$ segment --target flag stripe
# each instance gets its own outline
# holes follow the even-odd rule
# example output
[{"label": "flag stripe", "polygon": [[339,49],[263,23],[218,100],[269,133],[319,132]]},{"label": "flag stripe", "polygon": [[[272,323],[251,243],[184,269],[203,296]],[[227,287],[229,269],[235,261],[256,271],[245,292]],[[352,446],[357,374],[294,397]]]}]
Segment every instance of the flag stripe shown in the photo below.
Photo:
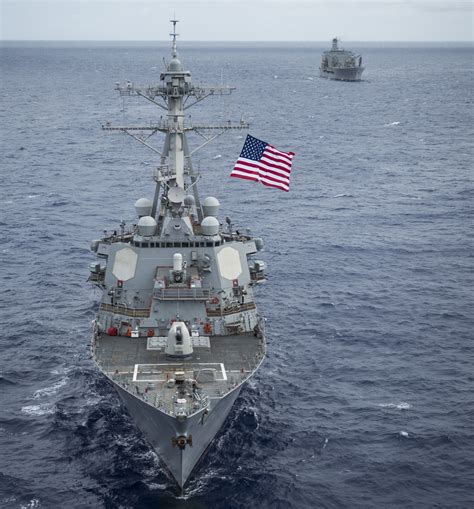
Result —
[{"label": "flag stripe", "polygon": [[287,183],[275,181],[264,176],[261,176],[257,178],[254,175],[248,174],[245,172],[235,171],[229,176],[237,178],[240,178],[253,181],[260,181],[267,186],[279,188],[287,191],[289,190],[289,186]]},{"label": "flag stripe", "polygon": [[258,169],[262,169],[264,171],[268,171],[276,173],[274,174],[279,174],[283,177],[289,179],[290,173],[286,170],[273,165],[270,165],[261,163],[257,163],[251,160],[240,158],[236,161],[236,166],[240,165]]},{"label": "flag stripe", "polygon": [[261,174],[257,171],[250,170],[242,167],[242,168],[235,167],[231,174],[232,176],[235,174],[243,174],[251,176],[256,180],[259,180]]},{"label": "flag stripe", "polygon": [[238,173],[240,172],[233,172],[230,176],[232,177],[244,179],[257,182],[260,180],[257,178],[253,177],[243,174]]},{"label": "flag stripe", "polygon": [[290,167],[291,167],[291,161],[286,160],[288,159],[283,159],[276,156],[273,153],[265,151],[262,155],[262,158],[267,158],[272,161],[283,166]]},{"label": "flag stripe", "polygon": [[285,182],[287,184],[291,183],[289,177],[272,171],[266,171],[261,169],[257,166],[237,163],[235,166],[234,170],[240,170],[249,172],[254,174],[263,176],[264,177],[273,178],[273,180],[277,180],[281,182]]},{"label": "flag stripe", "polygon": [[260,161],[260,164],[265,164],[266,166],[276,168],[281,170],[288,174],[291,172],[291,167],[287,167],[286,165],[276,164],[264,156]]},{"label": "flag stripe", "polygon": [[272,187],[280,189],[287,191],[289,191],[289,186],[287,185],[281,184],[277,184],[273,182],[262,179],[261,182],[268,187]]},{"label": "flag stripe", "polygon": [[290,165],[291,165],[292,159],[293,156],[288,156],[288,154],[277,151],[276,152],[271,150],[267,147],[264,152],[264,155],[267,155],[268,157],[272,157],[276,160],[283,162],[285,162]]},{"label": "flag stripe", "polygon": [[287,161],[279,161],[279,160],[264,153],[260,161],[265,161],[269,164],[271,164],[278,167],[285,168],[286,168],[289,172],[291,168],[291,164],[286,162]]},{"label": "flag stripe", "polygon": [[239,160],[234,167],[237,168],[249,169],[252,171],[257,172],[261,174],[270,174],[282,180],[289,181],[289,174],[280,171],[280,170],[272,168],[263,167],[253,164],[252,162]]},{"label": "flag stripe", "polygon": [[274,147],[268,144],[265,150],[273,153],[278,156],[280,156],[286,159],[290,160],[293,158],[294,154],[293,152],[286,152],[280,151]]},{"label": "flag stripe", "polygon": [[236,164],[236,165],[232,173],[239,171],[244,173],[253,175],[257,178],[261,177],[265,177],[272,180],[289,184],[289,178],[276,173],[271,173],[273,172],[263,170],[253,165],[248,165]]}]

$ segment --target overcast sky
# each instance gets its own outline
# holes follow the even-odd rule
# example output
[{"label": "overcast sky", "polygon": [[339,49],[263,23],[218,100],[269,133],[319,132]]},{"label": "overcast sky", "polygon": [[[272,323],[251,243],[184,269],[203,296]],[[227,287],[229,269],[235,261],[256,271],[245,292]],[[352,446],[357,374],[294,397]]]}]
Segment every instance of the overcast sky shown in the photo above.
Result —
[{"label": "overcast sky", "polygon": [[169,20],[175,13],[180,22],[178,31],[183,41],[327,41],[337,35],[348,41],[471,41],[473,37],[473,5],[472,1],[444,0],[173,0],[0,0],[1,40],[106,40],[129,41],[167,40],[170,29]]}]

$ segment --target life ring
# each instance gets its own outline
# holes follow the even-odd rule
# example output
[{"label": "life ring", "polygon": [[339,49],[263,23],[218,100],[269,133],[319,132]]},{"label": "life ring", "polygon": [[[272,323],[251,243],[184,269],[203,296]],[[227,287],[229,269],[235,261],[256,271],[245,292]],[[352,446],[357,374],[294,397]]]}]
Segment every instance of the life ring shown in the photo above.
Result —
[{"label": "life ring", "polygon": [[205,323],[203,327],[203,329],[206,334],[210,334],[212,331],[212,327],[210,323]]},{"label": "life ring", "polygon": [[219,302],[219,301],[218,297],[213,297],[210,302],[213,304],[218,304]]},{"label": "life ring", "polygon": [[148,337],[152,337],[156,334],[155,333],[154,329],[150,329],[152,328],[148,329],[147,334]]}]

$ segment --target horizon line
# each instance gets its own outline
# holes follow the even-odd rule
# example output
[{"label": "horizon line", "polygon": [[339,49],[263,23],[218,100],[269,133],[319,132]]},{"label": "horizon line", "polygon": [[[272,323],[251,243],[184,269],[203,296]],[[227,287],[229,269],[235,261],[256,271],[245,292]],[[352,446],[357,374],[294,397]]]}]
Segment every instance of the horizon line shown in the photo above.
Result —
[{"label": "horizon line", "polygon": [[[169,43],[169,40],[151,39],[128,39],[124,40],[114,39],[0,39],[0,43],[5,42],[67,42],[86,42],[109,43],[128,43],[132,42],[143,43]],[[265,40],[181,40],[180,43],[270,43],[328,43],[328,40],[283,40],[285,39],[275,40],[271,39]],[[474,40],[359,40],[345,39],[345,42],[378,43],[457,43],[474,44]]]}]

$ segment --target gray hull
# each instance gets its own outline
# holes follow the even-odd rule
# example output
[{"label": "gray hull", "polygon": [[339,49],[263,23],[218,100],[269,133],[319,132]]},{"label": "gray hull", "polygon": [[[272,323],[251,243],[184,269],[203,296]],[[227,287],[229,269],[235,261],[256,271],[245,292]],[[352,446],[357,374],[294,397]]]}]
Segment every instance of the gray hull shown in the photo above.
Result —
[{"label": "gray hull", "polygon": [[337,67],[339,68],[334,68],[320,69],[320,77],[321,77],[333,80],[348,81],[360,81],[364,67]]},{"label": "gray hull", "polygon": [[[182,489],[183,487],[201,457],[223,424],[240,392],[242,385],[238,387],[223,397],[211,400],[210,410],[206,415],[203,410],[183,420],[169,415],[139,399],[112,381],[119,395],[138,427],[146,437]],[[192,445],[188,445],[183,449],[173,445],[172,438],[178,435],[184,435],[192,438]]]}]

